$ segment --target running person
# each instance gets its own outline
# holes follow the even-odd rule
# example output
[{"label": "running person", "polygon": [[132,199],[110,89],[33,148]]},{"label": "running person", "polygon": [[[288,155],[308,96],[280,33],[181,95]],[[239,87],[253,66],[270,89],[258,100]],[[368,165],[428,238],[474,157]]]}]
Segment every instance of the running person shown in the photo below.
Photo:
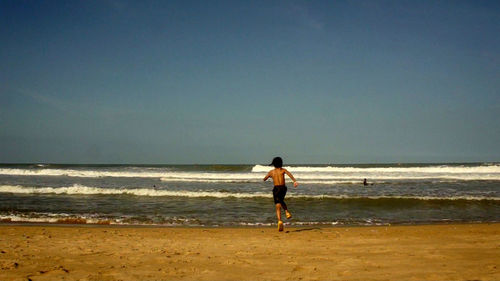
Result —
[{"label": "running person", "polygon": [[289,212],[286,204],[284,200],[287,190],[285,182],[284,174],[287,174],[292,180],[294,184],[294,188],[298,186],[298,183],[291,173],[287,169],[282,168],[283,162],[281,157],[275,157],[270,165],[272,165],[276,168],[270,171],[266,175],[263,180],[266,181],[270,176],[273,180],[274,186],[273,191],[273,195],[274,201],[276,208],[276,213],[278,220],[278,230],[283,232],[283,223],[281,219],[281,208],[285,209],[286,218],[289,219],[292,217],[291,213]]}]

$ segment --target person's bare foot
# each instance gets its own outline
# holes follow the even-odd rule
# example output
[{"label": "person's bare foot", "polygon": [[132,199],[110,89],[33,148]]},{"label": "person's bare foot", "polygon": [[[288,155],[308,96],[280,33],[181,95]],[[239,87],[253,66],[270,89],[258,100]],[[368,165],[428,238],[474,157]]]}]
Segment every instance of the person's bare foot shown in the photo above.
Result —
[{"label": "person's bare foot", "polygon": [[284,227],[284,225],[282,221],[280,221],[282,220],[278,221],[278,231],[281,232],[283,231]]}]

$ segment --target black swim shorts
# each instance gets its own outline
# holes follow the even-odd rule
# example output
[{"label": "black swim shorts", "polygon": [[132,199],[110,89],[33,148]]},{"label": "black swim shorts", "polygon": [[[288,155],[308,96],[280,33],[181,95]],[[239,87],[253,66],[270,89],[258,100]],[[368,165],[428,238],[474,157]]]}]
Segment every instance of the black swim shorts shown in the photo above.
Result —
[{"label": "black swim shorts", "polygon": [[282,204],[284,203],[284,199],[287,191],[287,187],[284,185],[280,185],[282,186],[274,186],[273,190],[273,194],[274,202],[275,204],[282,203]]}]

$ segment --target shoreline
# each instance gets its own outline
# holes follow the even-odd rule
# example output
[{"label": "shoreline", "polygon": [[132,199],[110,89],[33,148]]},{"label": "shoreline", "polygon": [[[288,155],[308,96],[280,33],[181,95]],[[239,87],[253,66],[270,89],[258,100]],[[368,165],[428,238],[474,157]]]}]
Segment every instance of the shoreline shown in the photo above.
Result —
[{"label": "shoreline", "polygon": [[[18,221],[4,222],[0,221],[0,227],[9,226],[57,227],[101,227],[146,228],[184,228],[191,229],[195,228],[200,229],[233,229],[246,228],[250,229],[257,228],[276,228],[278,223],[273,223],[269,225],[226,225],[222,226],[190,225],[173,225],[151,224],[124,224],[102,223],[74,223],[42,222],[30,222]],[[493,224],[500,224],[500,221],[474,222],[469,222],[467,221],[461,222],[456,221],[444,222],[401,223],[364,225],[362,224],[310,224],[298,225],[284,221],[285,227],[290,228],[348,228],[393,227],[430,226],[453,225],[480,225],[484,224],[488,225]]]},{"label": "shoreline", "polygon": [[54,280],[66,279],[75,280],[300,280],[500,280],[500,246],[498,242],[500,235],[500,223],[457,223],[451,224],[376,226],[314,226],[286,227],[285,232],[279,233],[274,227],[176,227],[101,225],[38,225],[0,224],[0,274],[3,280]]}]

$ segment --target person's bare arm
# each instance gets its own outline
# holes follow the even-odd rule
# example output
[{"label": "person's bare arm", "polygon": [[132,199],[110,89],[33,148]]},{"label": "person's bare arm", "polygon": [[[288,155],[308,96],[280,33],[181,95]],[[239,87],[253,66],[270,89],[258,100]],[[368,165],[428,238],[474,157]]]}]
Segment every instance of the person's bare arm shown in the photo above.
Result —
[{"label": "person's bare arm", "polygon": [[265,181],[270,177],[271,173],[272,172],[268,172],[268,174],[264,177],[263,181]]},{"label": "person's bare arm", "polygon": [[298,185],[298,183],[294,177],[288,170],[284,169],[285,173],[291,178],[294,184],[294,187],[297,187]]}]

